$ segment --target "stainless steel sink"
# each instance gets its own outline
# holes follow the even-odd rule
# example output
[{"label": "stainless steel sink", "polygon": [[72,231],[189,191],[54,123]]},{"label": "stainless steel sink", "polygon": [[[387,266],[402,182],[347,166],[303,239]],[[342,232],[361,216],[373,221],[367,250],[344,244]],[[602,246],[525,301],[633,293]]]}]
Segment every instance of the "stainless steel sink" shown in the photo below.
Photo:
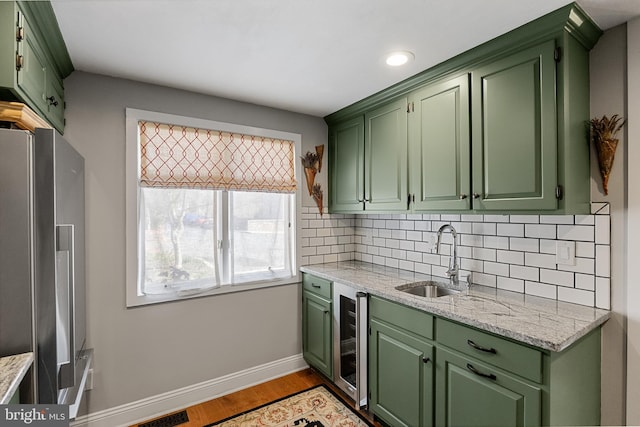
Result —
[{"label": "stainless steel sink", "polygon": [[444,286],[440,283],[435,281],[422,281],[418,282],[414,282],[398,286],[394,289],[404,292],[423,297],[436,298],[451,295],[460,294],[459,290],[448,288]]}]

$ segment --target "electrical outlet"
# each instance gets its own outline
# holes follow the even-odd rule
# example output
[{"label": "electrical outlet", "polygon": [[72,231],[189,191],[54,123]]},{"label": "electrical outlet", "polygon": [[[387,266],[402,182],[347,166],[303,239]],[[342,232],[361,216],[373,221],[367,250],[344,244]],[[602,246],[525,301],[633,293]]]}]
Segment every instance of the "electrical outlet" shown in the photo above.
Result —
[{"label": "electrical outlet", "polygon": [[556,241],[556,263],[559,265],[575,265],[575,242],[569,241]]},{"label": "electrical outlet", "polygon": [[94,371],[93,369],[89,369],[86,380],[84,389],[85,391],[92,390],[93,388],[94,375]]}]

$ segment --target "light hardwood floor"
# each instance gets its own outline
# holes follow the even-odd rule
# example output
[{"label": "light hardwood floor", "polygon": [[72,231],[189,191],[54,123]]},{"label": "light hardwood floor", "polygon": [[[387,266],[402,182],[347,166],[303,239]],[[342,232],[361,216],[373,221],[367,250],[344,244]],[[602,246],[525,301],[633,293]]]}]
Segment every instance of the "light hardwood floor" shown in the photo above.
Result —
[{"label": "light hardwood floor", "polygon": [[[326,384],[346,401],[351,402],[345,395],[324,377],[311,369],[307,369],[278,378],[246,389],[186,408],[189,421],[177,427],[201,427],[209,423],[215,422],[257,407],[320,384]],[[362,411],[360,412],[372,422],[372,418],[368,413]],[[138,427],[137,423],[130,427]],[[376,426],[382,426],[376,422]]]}]

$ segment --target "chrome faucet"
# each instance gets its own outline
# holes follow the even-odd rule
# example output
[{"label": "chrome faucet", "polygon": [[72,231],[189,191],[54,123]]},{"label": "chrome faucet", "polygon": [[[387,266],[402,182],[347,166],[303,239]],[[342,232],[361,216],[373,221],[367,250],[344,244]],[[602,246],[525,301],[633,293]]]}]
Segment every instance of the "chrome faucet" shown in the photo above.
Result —
[{"label": "chrome faucet", "polygon": [[436,253],[440,255],[440,246],[441,242],[442,232],[448,230],[451,232],[453,239],[453,253],[450,257],[449,266],[448,270],[446,272],[447,276],[452,280],[457,280],[457,276],[459,271],[458,259],[457,254],[457,233],[454,227],[450,224],[446,224],[441,226],[437,233]]}]

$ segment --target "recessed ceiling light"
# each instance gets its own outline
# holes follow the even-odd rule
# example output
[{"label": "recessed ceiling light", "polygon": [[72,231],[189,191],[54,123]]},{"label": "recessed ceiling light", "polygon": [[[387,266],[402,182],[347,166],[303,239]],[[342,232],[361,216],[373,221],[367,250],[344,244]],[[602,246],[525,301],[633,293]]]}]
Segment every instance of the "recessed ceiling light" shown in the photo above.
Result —
[{"label": "recessed ceiling light", "polygon": [[413,53],[408,51],[399,51],[390,53],[387,57],[386,60],[387,65],[394,66],[400,66],[405,64],[411,60],[413,60],[415,57]]}]

